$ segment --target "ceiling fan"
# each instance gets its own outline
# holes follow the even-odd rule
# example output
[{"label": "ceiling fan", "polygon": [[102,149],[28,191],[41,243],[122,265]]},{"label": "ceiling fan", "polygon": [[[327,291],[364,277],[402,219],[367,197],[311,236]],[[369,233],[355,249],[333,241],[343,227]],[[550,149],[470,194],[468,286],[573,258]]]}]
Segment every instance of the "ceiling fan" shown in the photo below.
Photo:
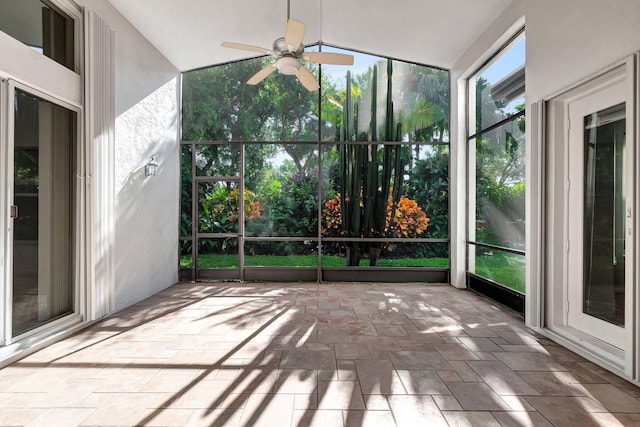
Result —
[{"label": "ceiling fan", "polygon": [[277,39],[273,42],[273,48],[269,49],[250,45],[230,42],[222,42],[222,47],[244,50],[272,55],[276,58],[274,62],[268,65],[259,71],[248,80],[246,84],[256,85],[276,70],[285,75],[295,75],[307,90],[314,91],[319,88],[319,83],[307,68],[299,60],[320,64],[353,65],[354,59],[353,55],[327,52],[305,52],[302,41],[306,30],[306,24],[289,17],[289,1],[287,12],[288,20],[285,31],[285,36]]}]

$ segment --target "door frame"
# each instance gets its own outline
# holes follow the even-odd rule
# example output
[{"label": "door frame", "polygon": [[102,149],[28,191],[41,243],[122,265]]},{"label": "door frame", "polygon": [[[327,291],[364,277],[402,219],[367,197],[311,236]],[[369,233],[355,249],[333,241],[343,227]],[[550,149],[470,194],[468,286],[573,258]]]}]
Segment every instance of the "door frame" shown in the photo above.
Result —
[{"label": "door frame", "polygon": [[635,195],[633,216],[626,224],[632,224],[632,236],[627,235],[629,247],[633,253],[639,254],[638,200],[640,156],[637,146],[638,107],[637,103],[638,59],[636,54],[627,57],[561,91],[544,100],[543,135],[544,154],[543,177],[543,210],[544,224],[543,229],[544,265],[540,314],[543,320],[542,331],[551,338],[588,359],[628,379],[637,381],[640,364],[636,359],[640,353],[640,346],[636,335],[640,332],[638,283],[640,267],[636,262],[626,276],[629,280],[629,292],[625,297],[628,312],[624,314],[629,326],[625,339],[624,349],[620,349],[568,325],[569,235],[569,202],[566,189],[569,185],[569,104],[602,91],[616,84],[624,84],[627,134],[626,143],[628,156],[633,156],[633,169],[627,173],[632,177],[629,192]]},{"label": "door frame", "polygon": [[[0,78],[0,187],[2,196],[0,196],[0,229],[2,232],[0,235],[0,244],[3,256],[0,256],[0,274],[5,285],[0,287],[0,347],[7,345],[6,337],[10,337],[10,331],[11,325],[8,320],[10,313],[5,312],[10,303],[9,289],[7,284],[11,282],[10,256],[11,248],[8,232],[8,223],[10,214],[9,195],[10,187],[8,182],[10,161],[8,159],[10,152],[8,147],[9,143],[8,114],[11,105],[9,102],[8,91],[8,83],[7,79]],[[10,173],[13,174],[13,169]]]},{"label": "door frame", "polygon": [[[77,202],[78,185],[77,178],[78,163],[82,161],[78,156],[78,148],[82,142],[82,108],[24,83],[9,79],[3,79],[0,84],[0,92],[2,96],[2,108],[0,108],[0,120],[5,130],[2,134],[2,161],[3,171],[0,177],[4,194],[0,201],[4,214],[0,220],[4,250],[4,259],[3,274],[5,286],[2,287],[3,299],[0,314],[3,327],[1,335],[1,346],[8,346],[16,342],[41,334],[43,330],[62,327],[82,321],[85,308],[82,298],[81,286],[82,280],[77,274],[77,264],[80,258],[78,245],[74,244],[80,228],[77,220],[79,213]],[[13,291],[13,222],[10,216],[10,208],[14,199],[13,177],[14,171],[13,155],[14,143],[14,122],[15,94],[16,89],[20,90],[76,113],[75,134],[75,141],[71,148],[73,161],[70,166],[73,170],[71,182],[73,187],[70,191],[73,205],[70,212],[72,217],[71,257],[72,267],[71,279],[73,288],[73,312],[60,318],[53,320],[19,335],[12,336]]]},{"label": "door frame", "polygon": [[[628,103],[625,80],[616,81],[614,80],[593,93],[567,102],[570,125],[567,147],[568,169],[568,179],[566,189],[567,207],[566,211],[568,254],[567,277],[565,282],[567,287],[567,324],[609,344],[622,349],[629,348],[630,342],[629,332],[631,328],[633,308],[631,299],[625,299],[625,311],[624,326],[620,327],[583,313],[584,291],[584,180],[584,158],[586,154],[584,147],[584,117],[588,114],[596,112],[621,103],[625,103],[625,128],[628,135],[633,135],[633,124],[626,112],[634,107]],[[626,185],[625,190],[625,223],[624,227],[626,260],[634,260],[633,236],[629,231],[633,229],[632,218],[626,214],[633,204],[635,199],[633,192],[634,141],[628,141],[632,144],[625,144],[625,173],[623,178]],[[631,292],[633,281],[633,263],[627,262],[625,266],[625,295]]]}]

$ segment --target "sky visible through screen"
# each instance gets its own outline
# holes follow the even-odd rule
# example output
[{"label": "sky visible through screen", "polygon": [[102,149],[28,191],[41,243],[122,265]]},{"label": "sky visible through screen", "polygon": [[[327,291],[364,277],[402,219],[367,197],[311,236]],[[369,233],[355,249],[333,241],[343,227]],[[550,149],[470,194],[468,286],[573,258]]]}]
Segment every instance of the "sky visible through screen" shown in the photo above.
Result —
[{"label": "sky visible through screen", "polygon": [[[482,72],[480,76],[486,79],[490,84],[494,84],[524,63],[525,57],[526,39],[523,37],[512,46],[508,48],[492,61]],[[360,74],[366,72],[368,68],[384,58],[373,55],[365,54],[328,46],[322,46],[322,52],[329,52],[346,53],[354,55],[354,65],[350,67],[331,65],[322,65],[322,73],[330,75],[340,88],[344,88],[346,75],[346,69],[351,70],[352,74]],[[313,50],[317,51],[317,47]]]},{"label": "sky visible through screen", "polygon": [[496,58],[482,71],[481,76],[487,80],[490,84],[494,84],[505,76],[509,74],[514,70],[525,64],[525,55],[526,39],[523,37],[512,46],[513,47],[508,48],[500,55]]}]

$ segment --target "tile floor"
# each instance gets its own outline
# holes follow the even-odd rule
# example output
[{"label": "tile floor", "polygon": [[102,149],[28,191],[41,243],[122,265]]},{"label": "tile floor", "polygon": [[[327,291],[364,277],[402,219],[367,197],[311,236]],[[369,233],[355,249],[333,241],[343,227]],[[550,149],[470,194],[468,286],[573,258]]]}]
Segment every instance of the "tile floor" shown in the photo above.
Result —
[{"label": "tile floor", "polygon": [[0,370],[0,426],[114,426],[143,425],[170,426],[320,426],[324,427],[397,426],[640,426],[640,387],[630,384],[527,329],[519,317],[476,294],[443,285],[403,284],[288,284],[180,283],[71,337]]}]

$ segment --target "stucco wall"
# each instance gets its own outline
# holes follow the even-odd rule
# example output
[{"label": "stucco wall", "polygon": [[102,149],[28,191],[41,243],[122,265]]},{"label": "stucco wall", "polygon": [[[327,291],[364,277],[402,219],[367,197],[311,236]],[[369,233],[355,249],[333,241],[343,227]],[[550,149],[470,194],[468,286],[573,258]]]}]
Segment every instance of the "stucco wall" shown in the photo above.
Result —
[{"label": "stucco wall", "polygon": [[578,2],[570,0],[538,0],[534,2],[526,2],[527,23],[527,101],[533,102],[548,96],[583,78],[587,77],[618,60],[640,49],[640,0],[582,0]]},{"label": "stucco wall", "polygon": [[[179,118],[179,72],[166,59],[105,0],[78,0],[79,4],[93,11],[103,19],[115,33],[116,47],[115,83],[116,87],[115,166],[115,190],[116,196],[114,261],[115,267],[115,309],[122,309],[177,282],[177,265],[178,247],[177,238],[179,199],[179,145],[178,140]],[[158,176],[146,177],[143,168],[152,155],[159,164]]]}]

